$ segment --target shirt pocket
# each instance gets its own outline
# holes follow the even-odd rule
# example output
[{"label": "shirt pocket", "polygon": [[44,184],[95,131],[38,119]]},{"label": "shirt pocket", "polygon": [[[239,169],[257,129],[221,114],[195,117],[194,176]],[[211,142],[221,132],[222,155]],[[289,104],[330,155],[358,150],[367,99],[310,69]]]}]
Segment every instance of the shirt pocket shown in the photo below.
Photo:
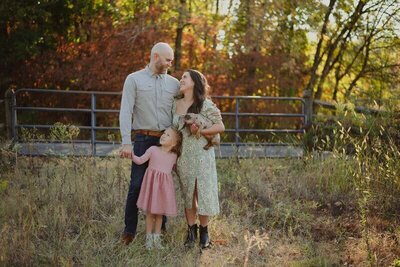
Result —
[{"label": "shirt pocket", "polygon": [[154,96],[154,86],[150,84],[142,83],[144,84],[138,84],[137,89],[137,94],[138,98],[142,99],[149,100]]},{"label": "shirt pocket", "polygon": [[175,94],[176,96],[177,91],[170,88],[165,88],[162,92],[162,97],[161,101],[166,108],[172,109],[172,105]]}]

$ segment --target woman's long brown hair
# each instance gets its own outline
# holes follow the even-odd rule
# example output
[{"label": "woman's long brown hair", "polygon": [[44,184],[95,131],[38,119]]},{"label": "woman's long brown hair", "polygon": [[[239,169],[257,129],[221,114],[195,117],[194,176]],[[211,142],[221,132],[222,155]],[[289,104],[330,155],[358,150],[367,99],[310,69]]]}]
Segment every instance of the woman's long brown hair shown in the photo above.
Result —
[{"label": "woman's long brown hair", "polygon": [[190,69],[186,71],[189,73],[189,74],[194,83],[193,95],[194,101],[192,105],[189,108],[187,112],[190,113],[200,113],[201,110],[203,106],[204,101],[207,97],[208,95],[207,94],[209,87],[208,83],[204,75],[198,71],[196,70]]},{"label": "woman's long brown hair", "polygon": [[183,140],[182,132],[177,129],[178,128],[172,127],[171,128],[175,133],[177,136],[177,143],[171,148],[171,152],[175,153],[179,157],[181,155],[182,149],[182,138]]}]

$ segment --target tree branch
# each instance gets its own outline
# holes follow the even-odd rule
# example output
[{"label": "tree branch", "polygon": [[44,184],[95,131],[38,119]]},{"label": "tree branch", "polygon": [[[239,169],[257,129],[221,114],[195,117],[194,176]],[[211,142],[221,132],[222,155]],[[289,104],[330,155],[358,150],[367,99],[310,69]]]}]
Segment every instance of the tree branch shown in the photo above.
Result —
[{"label": "tree branch", "polygon": [[[363,8],[366,4],[366,0],[360,0],[357,5],[354,11],[350,17],[351,19],[343,28],[332,43],[328,48],[328,53],[323,70],[318,83],[317,90],[315,94],[315,99],[320,99],[322,95],[323,91],[323,85],[327,76],[332,69],[333,65],[338,59],[338,57],[332,58],[339,42],[346,42],[346,38],[350,37],[351,32],[354,28],[354,27],[361,16]],[[343,53],[345,51],[339,51],[339,53]],[[343,37],[346,33],[346,37],[344,39]],[[342,45],[345,47],[345,44]],[[333,60],[333,64],[331,64],[332,62]]]},{"label": "tree branch", "polygon": [[369,47],[371,43],[371,39],[373,38],[369,38],[366,45],[365,50],[366,50],[364,59],[363,64],[361,69],[349,86],[345,95],[345,97],[347,100],[350,96],[352,90],[357,83],[360,78],[365,74],[365,72],[369,58],[370,51]]},{"label": "tree branch", "polygon": [[322,60],[322,55],[326,53],[321,53],[322,46],[324,39],[324,37],[327,32],[328,22],[329,24],[329,18],[332,13],[332,12],[337,0],[330,0],[327,11],[325,14],[324,21],[321,30],[319,39],[314,57],[313,65],[310,72],[310,79],[306,87],[306,91],[307,90],[313,91],[314,86],[318,79],[318,77],[317,70],[319,65]]}]

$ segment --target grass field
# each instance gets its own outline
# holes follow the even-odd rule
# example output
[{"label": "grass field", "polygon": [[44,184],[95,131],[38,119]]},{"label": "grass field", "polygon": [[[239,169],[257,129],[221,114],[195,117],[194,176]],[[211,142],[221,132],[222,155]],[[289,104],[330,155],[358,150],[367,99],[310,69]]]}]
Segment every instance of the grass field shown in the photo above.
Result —
[{"label": "grass field", "polygon": [[167,248],[161,251],[146,251],[144,247],[144,220],[141,214],[138,237],[129,247],[120,244],[120,235],[123,228],[123,214],[129,178],[130,162],[119,158],[91,158],[71,157],[65,158],[33,157],[20,157],[9,151],[2,150],[0,196],[0,265],[9,266],[400,266],[400,225],[397,212],[377,205],[371,192],[368,197],[361,192],[354,171],[357,165],[354,159],[332,156],[327,157],[309,156],[302,159],[224,159],[217,162],[218,169],[221,213],[210,221],[210,232],[214,247],[201,253],[198,248],[187,251],[183,245],[186,229],[179,189],[177,191],[180,212],[178,216],[169,220],[168,231],[164,237]]}]

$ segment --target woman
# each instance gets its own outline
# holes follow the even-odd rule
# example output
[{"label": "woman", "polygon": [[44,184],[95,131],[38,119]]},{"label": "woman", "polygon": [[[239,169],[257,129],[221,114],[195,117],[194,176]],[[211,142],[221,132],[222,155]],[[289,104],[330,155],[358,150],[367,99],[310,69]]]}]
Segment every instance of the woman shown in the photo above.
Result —
[{"label": "woman", "polygon": [[[201,248],[208,248],[210,245],[208,234],[208,226],[209,216],[219,214],[218,187],[214,148],[205,151],[203,148],[208,142],[204,136],[222,133],[225,129],[219,110],[211,100],[207,99],[207,94],[208,86],[207,81],[203,74],[195,70],[189,70],[184,73],[180,82],[180,91],[183,97],[175,101],[172,108],[173,116],[173,124],[180,129],[183,129],[182,152],[177,162],[177,170],[185,203],[185,213],[188,226],[188,233],[184,246],[193,247],[197,234],[196,214],[198,213],[200,224],[199,228],[200,234],[200,244]],[[200,130],[201,138],[197,138],[196,134],[199,129],[195,124],[189,130],[181,125],[183,122],[179,118],[187,113],[199,113],[210,119],[213,123],[211,128]]]}]

